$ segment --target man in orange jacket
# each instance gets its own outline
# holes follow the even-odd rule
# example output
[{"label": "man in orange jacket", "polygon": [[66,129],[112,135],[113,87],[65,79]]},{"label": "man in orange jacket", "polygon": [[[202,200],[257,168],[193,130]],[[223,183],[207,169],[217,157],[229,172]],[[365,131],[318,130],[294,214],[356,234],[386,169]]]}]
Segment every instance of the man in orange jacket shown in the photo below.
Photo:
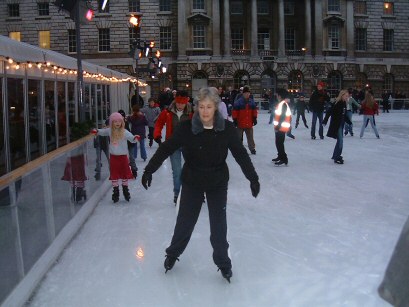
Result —
[{"label": "man in orange jacket", "polygon": [[[154,139],[160,146],[161,142],[161,138],[163,127],[166,126],[165,140],[171,137],[176,127],[180,122],[191,119],[193,114],[191,105],[189,103],[189,98],[186,91],[178,91],[173,101],[168,108],[164,109],[159,115],[154,128]],[[176,204],[177,198],[178,197],[181,185],[182,157],[181,149],[178,149],[170,156],[173,178],[174,203]]]}]

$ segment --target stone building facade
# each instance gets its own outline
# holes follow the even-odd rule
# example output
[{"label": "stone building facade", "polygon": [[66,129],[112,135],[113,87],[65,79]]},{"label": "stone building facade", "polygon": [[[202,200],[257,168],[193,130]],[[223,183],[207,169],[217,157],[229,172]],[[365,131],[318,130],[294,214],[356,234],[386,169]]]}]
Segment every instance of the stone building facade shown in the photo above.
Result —
[{"label": "stone building facade", "polygon": [[[261,97],[266,90],[284,87],[292,91],[310,92],[319,80],[325,81],[331,94],[335,95],[341,88],[355,88],[372,87],[377,97],[384,91],[409,93],[409,2],[405,0],[372,1],[330,0],[111,0],[104,12],[100,8],[102,0],[91,0],[95,15],[92,21],[84,23],[81,28],[83,58],[94,63],[132,74],[138,64],[138,76],[148,80],[154,97],[163,87],[186,88],[193,96],[202,85],[230,87],[237,88],[246,84],[251,86],[254,97]],[[39,45],[40,33],[48,35],[49,41],[47,48],[76,57],[74,23],[66,13],[59,12],[51,0],[5,0],[0,2],[0,34],[14,37],[30,44]],[[140,38],[141,42],[155,41],[155,46],[160,49],[162,61],[169,69],[152,79],[145,68],[150,59],[142,57],[137,64],[128,54],[131,48],[130,41],[134,38]],[[140,25],[137,29],[128,22],[131,15],[140,17]],[[44,11],[48,4],[48,15]]]}]

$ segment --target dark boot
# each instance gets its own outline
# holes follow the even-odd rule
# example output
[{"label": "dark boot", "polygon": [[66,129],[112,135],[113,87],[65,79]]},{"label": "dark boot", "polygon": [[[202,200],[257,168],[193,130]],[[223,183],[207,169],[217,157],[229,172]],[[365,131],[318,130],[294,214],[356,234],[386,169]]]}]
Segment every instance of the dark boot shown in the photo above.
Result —
[{"label": "dark boot", "polygon": [[174,197],[173,202],[174,200],[175,207],[177,202],[178,197],[179,196],[175,194]]},{"label": "dark boot", "polygon": [[86,191],[81,187],[77,187],[76,190],[76,201],[78,202],[82,200],[86,201]]},{"label": "dark boot", "polygon": [[230,283],[230,279],[232,276],[233,275],[232,272],[231,268],[219,268],[219,270],[220,270],[223,277]]},{"label": "dark boot", "polygon": [[173,268],[174,265],[177,259],[178,262],[180,260],[176,257],[170,256],[171,255],[166,255],[166,258],[164,262],[164,266],[166,270],[165,273]]},{"label": "dark boot", "polygon": [[130,195],[129,191],[128,186],[123,185],[122,187],[123,193],[125,200],[129,202],[130,198],[131,198]]},{"label": "dark boot", "polygon": [[112,199],[114,203],[115,203],[119,201],[119,188],[120,187],[116,186],[114,188],[113,186],[113,190]]},{"label": "dark boot", "polygon": [[296,122],[295,128],[297,128],[299,124],[300,123]]},{"label": "dark boot", "polygon": [[280,166],[284,164],[287,165],[288,164],[288,160],[280,160],[276,162],[275,163],[276,166]]},{"label": "dark boot", "polygon": [[280,159],[278,156],[277,158],[273,158],[272,161],[272,162],[276,162],[280,160]]}]

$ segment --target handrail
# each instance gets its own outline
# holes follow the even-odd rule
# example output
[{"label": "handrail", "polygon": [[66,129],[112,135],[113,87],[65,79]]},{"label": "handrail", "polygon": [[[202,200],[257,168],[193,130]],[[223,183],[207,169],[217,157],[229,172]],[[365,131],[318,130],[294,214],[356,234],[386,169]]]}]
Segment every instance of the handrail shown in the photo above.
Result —
[{"label": "handrail", "polygon": [[52,160],[57,157],[85,143],[93,137],[93,135],[89,135],[63,146],[34,160],[29,162],[18,168],[0,177],[0,190],[4,187],[17,180],[24,175],[31,172],[36,169],[39,168],[45,163]]}]

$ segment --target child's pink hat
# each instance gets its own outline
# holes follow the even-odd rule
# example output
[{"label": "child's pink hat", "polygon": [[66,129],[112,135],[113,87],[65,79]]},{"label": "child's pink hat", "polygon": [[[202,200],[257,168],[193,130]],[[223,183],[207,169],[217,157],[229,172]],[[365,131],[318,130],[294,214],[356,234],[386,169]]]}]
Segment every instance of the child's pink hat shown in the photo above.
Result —
[{"label": "child's pink hat", "polygon": [[123,123],[123,117],[120,113],[116,112],[115,112],[111,114],[109,118],[109,122],[110,126],[112,126],[112,122],[118,120],[118,121],[122,121]]}]

